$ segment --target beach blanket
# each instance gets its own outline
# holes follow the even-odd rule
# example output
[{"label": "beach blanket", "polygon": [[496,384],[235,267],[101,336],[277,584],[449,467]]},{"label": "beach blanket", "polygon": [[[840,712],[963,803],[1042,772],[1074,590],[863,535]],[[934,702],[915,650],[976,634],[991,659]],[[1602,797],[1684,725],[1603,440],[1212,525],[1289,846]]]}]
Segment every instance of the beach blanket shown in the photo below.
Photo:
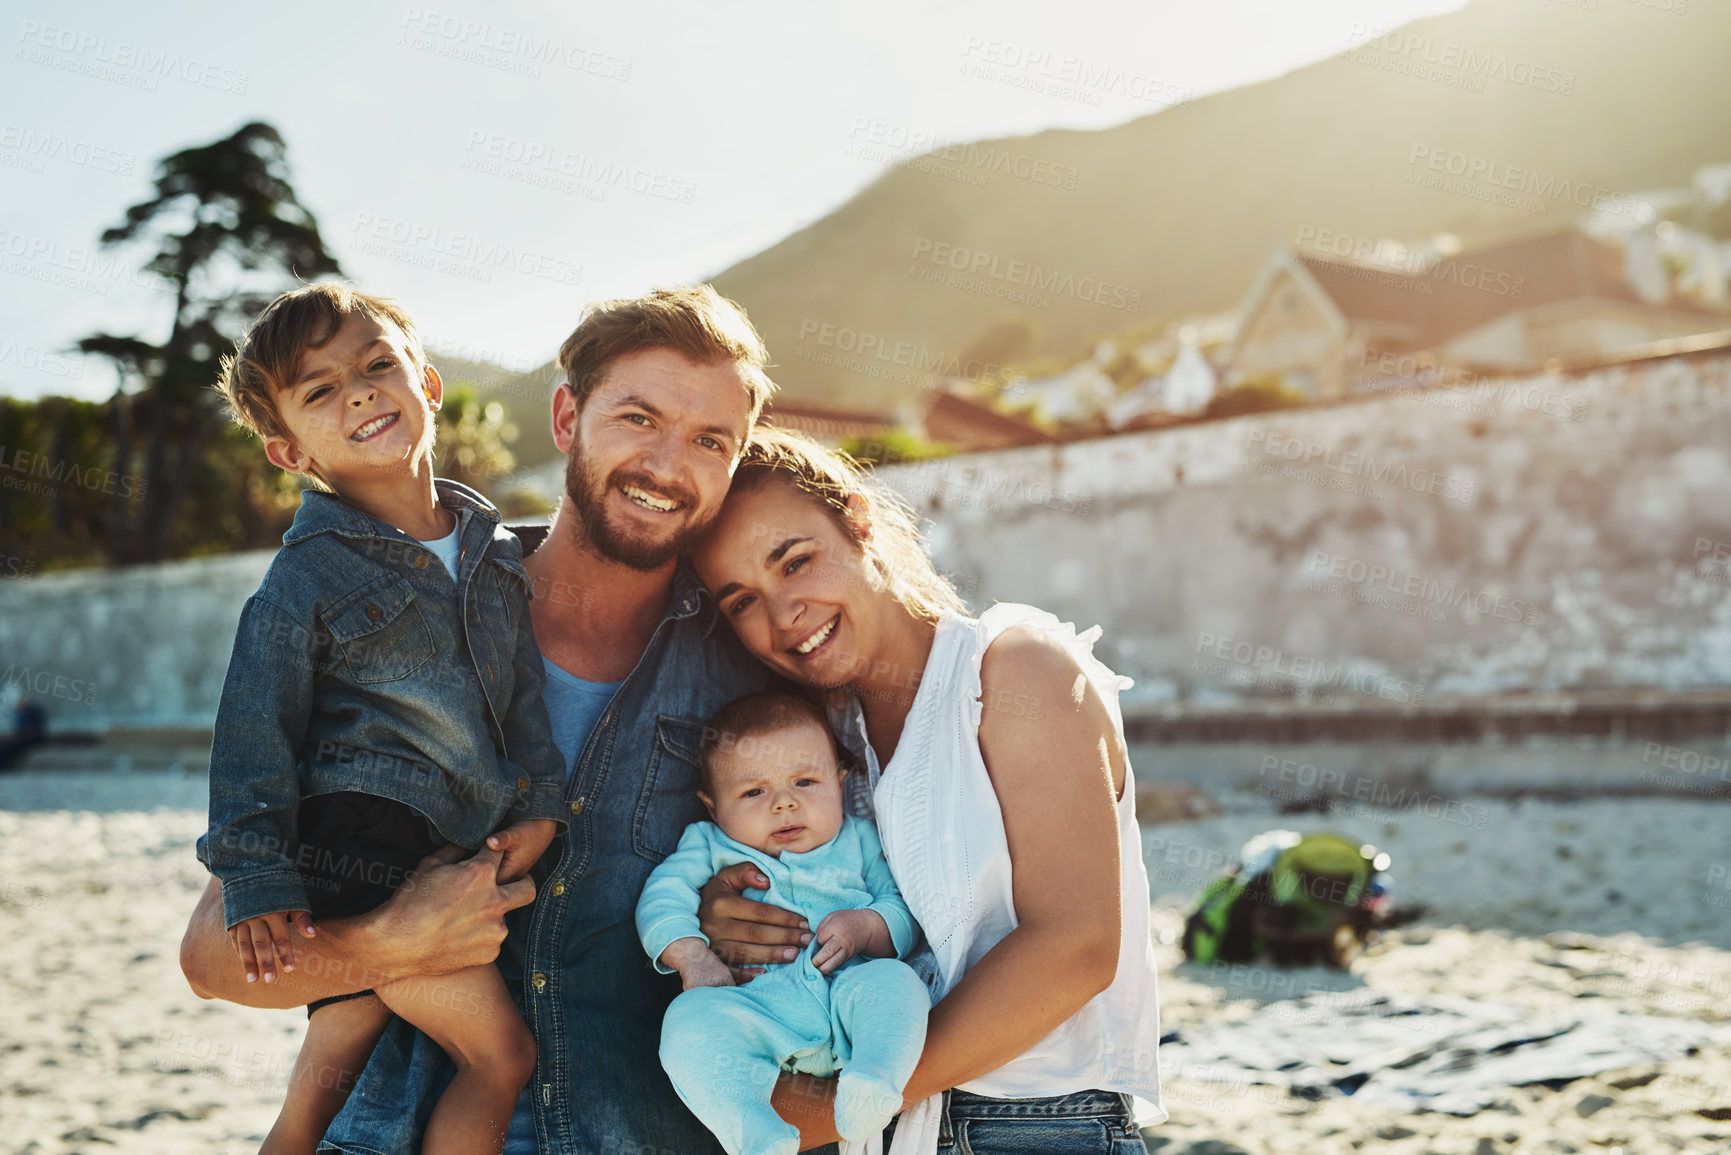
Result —
[{"label": "beach blanket", "polygon": [[1271,1085],[1303,1098],[1341,1096],[1468,1116],[1494,1104],[1508,1086],[1558,1084],[1611,1070],[1678,1059],[1710,1045],[1731,1043],[1731,1027],[1670,1018],[1605,1012],[1545,1016],[1517,1007],[1440,998],[1422,1001],[1365,990],[1313,994],[1269,1004],[1248,1020],[1168,1033],[1160,1048],[1161,1077],[1208,1083]]}]

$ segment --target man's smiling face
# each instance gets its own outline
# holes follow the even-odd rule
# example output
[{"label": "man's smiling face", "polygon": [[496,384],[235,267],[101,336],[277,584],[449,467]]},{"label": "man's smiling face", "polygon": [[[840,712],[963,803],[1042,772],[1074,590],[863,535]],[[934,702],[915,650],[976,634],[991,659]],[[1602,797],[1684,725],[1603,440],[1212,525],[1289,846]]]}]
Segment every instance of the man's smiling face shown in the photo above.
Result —
[{"label": "man's smiling face", "polygon": [[618,356],[577,412],[575,399],[567,388],[555,402],[555,431],[571,438],[565,487],[591,541],[602,555],[638,570],[653,570],[673,559],[717,517],[748,429],[751,399],[747,381],[738,364],[726,361],[699,364],[672,350],[657,347]]}]

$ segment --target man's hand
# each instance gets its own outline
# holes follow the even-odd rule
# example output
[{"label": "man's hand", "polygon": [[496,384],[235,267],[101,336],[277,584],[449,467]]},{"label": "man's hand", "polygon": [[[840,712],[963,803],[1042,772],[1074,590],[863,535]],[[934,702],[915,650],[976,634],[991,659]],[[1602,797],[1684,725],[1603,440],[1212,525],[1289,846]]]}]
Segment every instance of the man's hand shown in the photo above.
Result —
[{"label": "man's hand", "polygon": [[263,915],[241,921],[228,930],[231,947],[242,962],[248,983],[256,981],[262,971],[265,983],[274,982],[277,976],[276,968],[279,964],[284,972],[293,972],[295,968],[292,930],[307,938],[313,937],[316,933],[307,911],[298,910]]},{"label": "man's hand", "polygon": [[557,832],[557,823],[548,819],[532,819],[515,823],[490,836],[487,841],[487,847],[502,853],[502,858],[497,878],[501,884],[513,882],[527,874],[545,851]]},{"label": "man's hand", "polygon": [[721,961],[703,940],[695,937],[687,937],[676,940],[663,950],[659,962],[678,971],[682,978],[684,991],[697,987],[734,985],[732,974],[729,967]]},{"label": "man's hand", "polygon": [[506,883],[500,880],[503,853],[487,848],[457,862],[465,852],[459,847],[446,847],[421,860],[415,871],[378,912],[377,933],[386,950],[381,952],[384,974],[369,978],[369,986],[413,976],[433,976],[494,962],[506,934],[504,914],[534,901],[535,885],[529,877]]},{"label": "man's hand", "polygon": [[[865,954],[877,957],[891,957],[894,953],[886,921],[877,912],[865,909],[836,910],[821,920],[816,933],[818,947],[814,950],[813,963],[823,974],[828,974],[856,955]],[[889,949],[887,956],[884,952],[886,945]]]},{"label": "man's hand", "polygon": [[743,983],[762,972],[762,964],[789,962],[797,958],[802,947],[811,941],[809,922],[798,913],[741,896],[746,889],[768,890],[770,882],[757,867],[747,861],[722,869],[700,890],[699,923],[714,953],[732,966],[736,982]]}]

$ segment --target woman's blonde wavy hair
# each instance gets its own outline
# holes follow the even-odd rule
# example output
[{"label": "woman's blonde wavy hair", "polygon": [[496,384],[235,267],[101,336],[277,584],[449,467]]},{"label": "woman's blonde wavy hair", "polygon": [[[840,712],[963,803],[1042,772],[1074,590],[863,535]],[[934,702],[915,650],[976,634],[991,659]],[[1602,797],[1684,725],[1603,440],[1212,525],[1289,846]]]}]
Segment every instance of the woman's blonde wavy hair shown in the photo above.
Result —
[{"label": "woman's blonde wavy hair", "polygon": [[[759,422],[734,474],[728,499],[753,493],[776,481],[793,486],[820,504],[871,564],[867,575],[874,591],[887,591],[915,617],[935,622],[944,610],[966,615],[968,609],[950,582],[936,570],[920,529],[920,519],[910,505],[843,452],[831,450],[801,434]],[[861,494],[868,504],[871,533],[863,541],[845,503],[852,494]]]}]

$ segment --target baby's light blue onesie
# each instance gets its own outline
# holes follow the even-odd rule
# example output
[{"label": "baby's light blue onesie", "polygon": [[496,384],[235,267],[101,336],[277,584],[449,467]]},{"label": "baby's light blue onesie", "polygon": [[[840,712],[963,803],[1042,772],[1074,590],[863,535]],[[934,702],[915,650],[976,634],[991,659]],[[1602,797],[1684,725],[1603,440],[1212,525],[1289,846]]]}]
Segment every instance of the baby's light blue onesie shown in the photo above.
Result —
[{"label": "baby's light blue onesie", "polygon": [[[902,1090],[922,1051],[931,997],[913,969],[895,959],[853,958],[826,977],[812,962],[815,938],[796,961],[772,966],[745,986],[694,988],[675,998],[664,1019],[659,1056],[678,1094],[732,1155],[796,1155],[799,1132],[775,1113],[769,1098],[782,1069],[828,1077],[840,1070],[835,1111],[838,1132],[846,1139],[861,1140],[882,1129],[900,1107]],[[719,869],[747,860],[772,880],[768,891],[747,891],[748,896],[800,912],[815,931],[824,917],[837,910],[870,909],[883,916],[899,958],[915,943],[916,925],[893,880],[874,826],[867,821],[847,816],[835,839],[806,853],[784,851],[779,858],[734,841],[709,821],[688,826],[676,851],[652,872],[636,910],[637,929],[646,951],[664,973],[659,956],[677,938],[704,937],[697,922],[698,891]]]}]

